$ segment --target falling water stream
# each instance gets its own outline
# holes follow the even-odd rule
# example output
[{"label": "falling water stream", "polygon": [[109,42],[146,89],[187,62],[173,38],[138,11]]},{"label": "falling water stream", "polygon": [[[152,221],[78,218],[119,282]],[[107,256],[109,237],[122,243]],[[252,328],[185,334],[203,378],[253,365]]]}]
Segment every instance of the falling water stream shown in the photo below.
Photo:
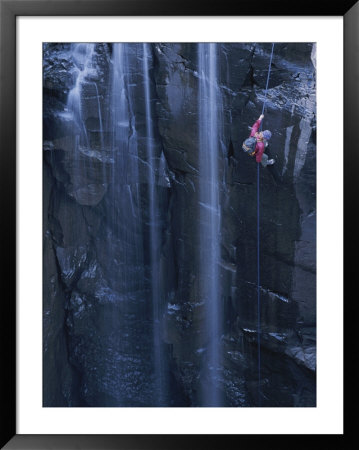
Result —
[{"label": "falling water stream", "polygon": [[[127,358],[130,363],[112,363],[110,353],[107,359],[110,373],[120,364],[115,375],[126,391],[137,377],[149,376],[135,347],[141,330],[130,328],[146,319],[152,338],[148,345],[152,367],[152,381],[147,380],[147,384],[152,386],[152,406],[167,406],[168,396],[168,383],[165,353],[161,335],[162,323],[162,299],[160,270],[161,225],[159,199],[159,185],[167,166],[163,154],[159,155],[154,126],[150,70],[153,64],[150,44],[129,44],[115,43],[112,47],[108,118],[104,120],[102,100],[96,82],[96,44],[77,44],[73,50],[76,80],[68,98],[68,109],[72,114],[76,129],[76,149],[83,153],[83,158],[88,157],[82,170],[91,172],[93,161],[100,153],[103,166],[103,183],[107,191],[103,208],[105,232],[101,246],[107,249],[104,269],[111,284],[105,294],[110,293],[122,307],[122,313],[112,316],[109,329],[117,330],[110,338],[108,351],[117,354],[116,359],[122,361]],[[217,77],[217,44],[198,44],[199,85],[199,210],[200,214],[199,235],[200,252],[199,261],[200,296],[205,308],[205,343],[206,351],[202,369],[201,406],[221,406],[221,400],[217,385],[220,357],[221,317],[219,275],[219,258],[220,216],[218,163],[221,137],[219,91]],[[129,59],[130,52],[142,55],[143,93],[144,128],[137,129],[134,108],[134,97],[140,92],[132,80]],[[151,305],[151,317],[134,321],[134,316],[126,312],[136,307],[144,301]],[[87,107],[97,112],[97,122],[89,131],[84,115]],[[139,135],[144,143],[144,156],[139,154]],[[120,404],[127,401],[122,392],[118,392],[117,397]],[[94,131],[98,138],[94,141],[91,136]],[[141,190],[140,185],[145,186],[145,194]]]},{"label": "falling water stream", "polygon": [[153,116],[152,116],[150,90],[149,63],[150,57],[149,44],[143,43],[143,67],[145,98],[146,126],[146,144],[148,168],[148,190],[149,212],[150,246],[149,244],[150,256],[150,274],[153,328],[154,373],[156,390],[158,395],[156,401],[158,405],[162,405],[164,401],[165,382],[163,362],[163,349],[161,343],[161,308],[160,275],[160,233],[158,197],[156,185],[156,178],[158,171],[158,159],[155,154],[154,143]]},{"label": "falling water stream", "polygon": [[220,395],[216,386],[217,373],[220,365],[220,353],[219,349],[221,329],[219,269],[220,249],[219,245],[221,214],[220,216],[218,162],[220,147],[220,139],[218,102],[219,90],[217,80],[217,45],[211,44],[198,44],[199,88],[199,170],[200,190],[199,194],[200,214],[199,236],[200,250],[199,270],[200,274],[200,291],[201,299],[205,305],[205,335],[207,348],[204,372],[204,380],[202,384],[202,406],[221,406]]},{"label": "falling water stream", "polygon": [[81,43],[79,44],[74,44],[72,53],[75,64],[75,69],[74,74],[76,78],[76,81],[73,88],[69,92],[67,105],[70,113],[72,113],[74,122],[78,128],[78,132],[74,134],[77,136],[77,150],[81,146],[89,147],[89,142],[88,135],[83,118],[82,105],[82,93],[84,84],[88,84],[89,83],[87,79],[93,69],[92,66],[92,61],[95,44],[87,44]]}]

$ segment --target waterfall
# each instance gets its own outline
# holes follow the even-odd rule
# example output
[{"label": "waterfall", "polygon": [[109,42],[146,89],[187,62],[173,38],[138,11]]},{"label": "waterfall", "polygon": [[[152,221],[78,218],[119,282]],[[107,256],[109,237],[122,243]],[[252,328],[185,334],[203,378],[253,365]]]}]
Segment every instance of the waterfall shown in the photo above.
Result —
[{"label": "waterfall", "polygon": [[[99,92],[97,84],[98,76],[98,69],[96,59],[96,44],[92,43],[79,43],[71,46],[72,59],[74,66],[72,74],[75,79],[74,87],[69,91],[67,102],[67,111],[61,114],[72,123],[73,134],[72,134],[74,154],[74,174],[73,178],[74,192],[76,199],[91,188],[90,178],[94,170],[93,156],[99,156],[104,150],[104,129],[102,117],[101,104]],[[92,109],[97,109],[97,117],[92,118],[92,123],[88,124],[87,120]],[[77,171],[81,172],[83,176],[81,177],[76,176]]]},{"label": "waterfall", "polygon": [[74,133],[76,136],[76,149],[78,150],[82,148],[89,149],[90,145],[89,139],[83,116],[83,90],[85,85],[94,84],[96,91],[98,100],[98,92],[96,83],[88,81],[96,69],[93,66],[93,57],[95,48],[95,44],[91,43],[80,43],[73,45],[72,53],[72,57],[75,64],[74,74],[76,78],[75,85],[69,92],[67,104],[67,108],[72,117],[74,123],[78,130]]},{"label": "waterfall", "polygon": [[107,171],[103,171],[104,183],[108,185],[106,200],[104,204],[104,227],[106,231],[103,244],[106,249],[106,269],[107,279],[111,280],[111,287],[119,309],[108,320],[106,324],[111,331],[109,349],[112,353],[107,359],[110,365],[108,371],[116,381],[118,388],[116,393],[119,406],[126,406],[130,401],[134,384],[142,377],[143,363],[140,357],[136,358],[138,331],[131,311],[141,308],[144,288],[144,273],[143,244],[141,220],[141,203],[139,186],[138,149],[138,142],[135,117],[133,111],[133,97],[130,86],[131,74],[129,67],[128,44],[113,43],[109,91],[109,111],[108,120],[101,125],[109,132],[108,149],[112,163]]},{"label": "waterfall", "polygon": [[111,104],[112,142],[112,147],[113,151],[117,151],[117,157],[121,159],[120,169],[120,173],[116,173],[121,179],[122,184],[125,181],[128,155],[129,133],[130,122],[129,115],[129,106],[126,91],[126,85],[125,74],[127,66],[125,51],[125,44],[120,43],[116,44],[113,44],[113,74],[112,81]]},{"label": "waterfall", "polygon": [[[101,96],[97,84],[101,76],[96,44],[77,44],[73,46],[75,83],[68,96],[68,110],[74,125],[75,172],[80,188],[87,192],[96,183],[104,187],[105,194],[97,211],[103,222],[95,243],[97,255],[94,269],[99,280],[95,294],[99,293],[113,304],[113,313],[106,319],[107,349],[102,352],[104,379],[120,387],[115,396],[120,406],[131,404],[131,393],[142,387],[150,406],[169,406],[169,371],[167,350],[161,336],[163,323],[163,287],[161,283],[161,211],[162,194],[168,183],[166,160],[160,149],[154,124],[153,98],[154,92],[150,76],[153,60],[150,44],[113,43],[107,95],[101,86]],[[200,214],[199,229],[200,259],[199,264],[200,296],[205,308],[205,348],[202,376],[201,403],[205,406],[222,406],[218,387],[218,377],[221,364],[220,340],[222,315],[219,277],[220,241],[219,163],[222,142],[221,101],[217,78],[217,45],[201,43],[198,47],[199,85],[199,202]],[[138,345],[139,334],[146,342],[141,350]],[[143,85],[136,82],[142,71]],[[144,115],[138,114],[139,106]]]},{"label": "waterfall", "polygon": [[200,216],[199,233],[200,255],[199,265],[200,285],[200,296],[205,305],[205,335],[207,348],[204,372],[204,379],[202,383],[202,405],[207,406],[221,406],[220,395],[216,386],[216,379],[220,364],[221,306],[219,275],[220,245],[220,227],[221,217],[219,201],[219,178],[218,159],[220,155],[220,140],[221,134],[220,130],[219,91],[217,79],[217,44],[198,44],[199,90],[199,173],[200,181],[199,194]]},{"label": "waterfall", "polygon": [[135,119],[133,112],[133,101],[129,85],[129,67],[127,53],[127,44],[117,43],[113,44],[111,97],[110,112],[110,127],[112,139],[111,149],[114,166],[112,173],[110,187],[110,194],[111,198],[110,207],[114,216],[115,232],[115,237],[126,244],[121,250],[120,254],[113,255],[114,250],[111,242],[109,242],[109,251],[113,258],[119,261],[120,269],[117,274],[123,294],[128,297],[133,289],[139,289],[143,279],[143,251],[142,232],[139,214],[140,206],[138,155],[138,143]]},{"label": "waterfall", "polygon": [[[103,362],[104,383],[113,383],[120,387],[115,396],[120,407],[130,405],[132,393],[141,388],[150,406],[162,406],[166,404],[167,381],[161,331],[160,246],[160,230],[161,226],[158,189],[160,162],[155,136],[151,100],[150,70],[152,59],[149,44],[113,43],[107,95],[100,95],[97,82],[102,75],[97,64],[97,49],[95,44],[78,44],[73,47],[73,60],[75,64],[75,84],[68,97],[68,108],[74,128],[74,142],[76,166],[75,174],[81,189],[89,190],[94,183],[102,183],[106,193],[98,210],[102,219],[102,226],[96,239],[97,264],[94,268],[101,281],[95,291],[113,303],[113,313],[107,319],[103,339],[107,339],[106,349],[101,357]],[[144,121],[137,124],[136,107],[141,101]],[[139,349],[138,342],[140,334],[147,343]],[[136,84],[136,78],[142,71],[143,85]],[[161,170],[165,173],[165,161],[162,157]]]},{"label": "waterfall", "polygon": [[155,154],[153,122],[150,98],[149,60],[150,60],[149,44],[143,43],[143,67],[146,121],[146,153],[148,165],[148,180],[149,224],[149,232],[150,243],[149,247],[150,255],[150,277],[153,325],[153,348],[155,384],[158,396],[156,402],[160,407],[164,401],[165,383],[163,353],[160,334],[161,330],[161,303],[160,280],[160,234],[159,211],[158,198],[156,184],[156,177],[158,170],[158,159]]},{"label": "waterfall", "polygon": [[89,137],[84,118],[83,105],[84,97],[90,95],[83,92],[85,88],[90,92],[92,87],[94,87],[98,110],[100,141],[103,150],[103,134],[102,117],[98,90],[96,82],[91,79],[96,75],[96,68],[93,60],[95,49],[95,44],[87,44],[81,43],[79,44],[73,44],[72,53],[72,57],[75,66],[74,71],[74,75],[76,79],[74,87],[69,92],[67,103],[68,112],[72,115],[72,119],[74,124],[74,134],[76,137],[76,150],[80,150],[85,153],[89,151],[91,146]]}]

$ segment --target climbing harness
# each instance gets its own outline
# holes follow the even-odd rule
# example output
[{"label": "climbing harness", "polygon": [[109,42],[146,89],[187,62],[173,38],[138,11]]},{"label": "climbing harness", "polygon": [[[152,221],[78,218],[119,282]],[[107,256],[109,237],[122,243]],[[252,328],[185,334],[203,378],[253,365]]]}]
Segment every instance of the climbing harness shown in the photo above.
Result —
[{"label": "climbing harness", "polygon": [[[261,406],[261,356],[260,347],[261,329],[260,318],[261,312],[260,305],[260,194],[260,165],[261,164],[257,163],[257,307],[258,311],[257,314],[258,318],[257,329],[257,335],[258,343],[257,341],[258,351],[258,406]],[[271,67],[274,47],[274,43],[272,43],[272,47],[265,90],[265,96],[262,109],[262,116],[264,112],[267,99],[267,94],[270,76]],[[261,130],[263,121],[263,119],[260,124],[259,130]]]}]

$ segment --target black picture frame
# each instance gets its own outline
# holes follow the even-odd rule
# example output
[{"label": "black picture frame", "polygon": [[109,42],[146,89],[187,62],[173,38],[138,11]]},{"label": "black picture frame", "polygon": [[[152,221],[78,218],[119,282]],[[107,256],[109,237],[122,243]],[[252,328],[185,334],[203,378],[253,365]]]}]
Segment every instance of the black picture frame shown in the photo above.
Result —
[{"label": "black picture frame", "polygon": [[[318,439],[327,438],[335,448],[345,448],[354,430],[355,414],[345,415],[344,435],[164,435],[16,435],[16,428],[16,17],[23,16],[236,16],[344,16],[344,187],[345,231],[348,238],[344,245],[344,253],[347,261],[354,249],[357,233],[355,179],[359,166],[358,159],[356,131],[359,121],[358,101],[359,91],[359,2],[354,1],[328,2],[303,0],[299,2],[277,1],[253,1],[245,0],[234,2],[224,0],[220,2],[208,0],[205,5],[195,0],[74,0],[0,0],[0,48],[1,52],[0,81],[0,189],[2,201],[1,242],[1,254],[3,258],[2,283],[1,370],[3,377],[1,388],[1,407],[3,411],[1,426],[1,448],[12,449],[47,449],[51,448],[112,449],[176,449],[209,447],[223,449],[247,444],[264,445],[266,449],[271,441],[274,448],[288,447],[288,439],[296,439],[299,445],[316,444]],[[347,375],[355,373],[355,351],[352,338],[355,316],[355,300],[345,303],[345,382],[349,384]],[[354,278],[354,269],[348,269],[344,274],[344,285],[347,293],[352,291],[350,286]],[[344,400],[346,413],[353,401],[350,386],[346,384]],[[351,301],[356,299],[354,288]]]}]

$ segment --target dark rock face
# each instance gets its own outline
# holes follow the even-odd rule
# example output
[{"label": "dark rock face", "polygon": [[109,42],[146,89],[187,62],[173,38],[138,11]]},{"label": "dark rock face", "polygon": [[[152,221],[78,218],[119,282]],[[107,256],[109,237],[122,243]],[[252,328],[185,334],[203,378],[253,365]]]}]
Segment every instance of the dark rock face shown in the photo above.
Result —
[{"label": "dark rock face", "polygon": [[[271,48],[271,44],[217,44],[217,78],[221,101],[221,131],[218,156],[218,192],[220,208],[219,260],[214,262],[218,267],[222,334],[217,344],[221,362],[214,377],[208,375],[205,302],[200,295],[201,246],[198,231],[201,176],[199,164],[199,89],[198,44],[148,44],[147,51],[142,44],[81,44],[44,44],[44,406],[203,406],[203,385],[219,392],[224,406],[316,406],[316,125],[315,46],[311,44],[275,44],[264,123],[273,132],[267,152],[277,163],[260,171],[260,333],[258,337],[257,278],[257,165],[240,147],[262,110]],[[159,286],[154,297],[153,283]],[[125,107],[116,110],[119,101]]]}]

